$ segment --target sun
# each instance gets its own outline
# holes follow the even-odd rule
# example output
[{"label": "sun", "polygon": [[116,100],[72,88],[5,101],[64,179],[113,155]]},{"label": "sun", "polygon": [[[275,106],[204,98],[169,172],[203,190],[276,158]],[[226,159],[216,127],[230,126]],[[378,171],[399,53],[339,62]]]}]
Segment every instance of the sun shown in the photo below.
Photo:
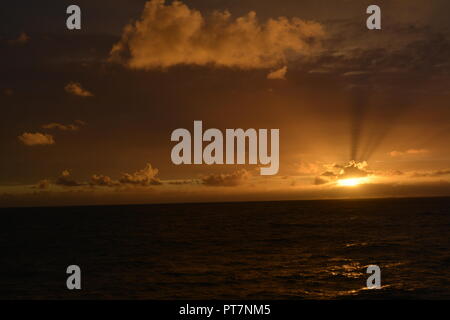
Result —
[{"label": "sun", "polygon": [[337,181],[337,183],[339,186],[352,187],[357,186],[361,184],[366,182],[367,179],[365,178],[349,178],[347,179],[341,179]]}]

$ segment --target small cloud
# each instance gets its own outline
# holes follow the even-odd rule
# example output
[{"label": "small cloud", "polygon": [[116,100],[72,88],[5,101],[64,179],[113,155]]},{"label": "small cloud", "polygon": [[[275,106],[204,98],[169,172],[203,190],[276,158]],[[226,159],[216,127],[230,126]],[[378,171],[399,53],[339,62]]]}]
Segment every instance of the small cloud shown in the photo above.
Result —
[{"label": "small cloud", "polygon": [[42,128],[47,129],[56,129],[64,131],[76,131],[80,129],[80,125],[81,126],[85,125],[85,123],[79,120],[76,121],[76,124],[69,124],[65,125],[60,123],[53,122],[48,124],[42,125]]},{"label": "small cloud", "polygon": [[31,188],[35,189],[39,189],[43,190],[48,188],[50,185],[50,181],[46,179],[42,179],[44,180],[40,180],[36,185]]},{"label": "small cloud", "polygon": [[151,0],[146,3],[140,19],[127,25],[122,34],[121,40],[114,45],[110,54],[110,60],[135,69],[151,69],[166,68],[177,65],[210,65],[246,69],[263,69],[272,68],[282,63],[300,56],[306,57],[314,54],[320,46],[319,41],[326,35],[322,24],[311,21],[306,21],[296,17],[289,18],[281,17],[268,19],[267,22],[260,22],[253,11],[243,16],[234,18],[230,12],[226,11],[222,12],[216,11],[206,15],[197,10],[190,8],[180,1],[172,1],[166,5],[165,0]]},{"label": "small cloud", "polygon": [[83,126],[87,125],[87,122],[80,120],[75,120],[75,123],[81,126]]},{"label": "small cloud", "polygon": [[417,172],[413,174],[413,177],[438,177],[450,175],[450,169],[446,169],[448,170],[439,170],[424,172]]},{"label": "small cloud", "polygon": [[368,72],[366,71],[348,71],[350,72],[346,72],[341,75],[345,77],[359,76],[368,74]]},{"label": "small cloud", "polygon": [[144,186],[153,185],[160,185],[163,183],[156,176],[159,170],[157,168],[153,168],[149,162],[145,168],[136,172],[132,174],[126,173],[122,174],[122,176],[119,181],[122,184],[127,184]]},{"label": "small cloud", "polygon": [[30,37],[24,32],[22,32],[18,37],[18,38],[11,40],[9,40],[9,43],[12,45],[23,45],[27,43],[30,39]]},{"label": "small cloud", "polygon": [[331,70],[326,68],[316,68],[318,69],[313,69],[308,72],[310,74],[327,74],[331,73]]},{"label": "small cloud", "polygon": [[82,87],[80,83],[76,82],[69,82],[65,87],[65,91],[68,93],[78,96],[85,97],[92,97],[93,95],[92,93]]},{"label": "small cloud", "polygon": [[171,185],[182,185],[195,184],[196,182],[196,180],[175,180],[171,181],[166,182]]},{"label": "small cloud", "polygon": [[314,184],[317,185],[323,184],[335,181],[341,179],[357,178],[366,177],[372,173],[366,170],[367,165],[367,161],[359,162],[353,160],[344,165],[336,164],[329,166],[328,170],[324,172],[318,177],[316,177]]},{"label": "small cloud", "polygon": [[202,184],[210,186],[225,186],[229,187],[241,185],[243,183],[248,180],[251,175],[247,170],[242,169],[229,174],[212,174],[202,178]]},{"label": "small cloud", "polygon": [[285,66],[281,68],[269,73],[267,76],[267,79],[273,79],[286,80],[285,76],[287,72],[287,66]]},{"label": "small cloud", "polygon": [[118,186],[119,184],[119,182],[115,181],[108,176],[94,174],[91,178],[90,185],[93,186],[102,186],[109,187]]},{"label": "small cloud", "polygon": [[40,133],[36,132],[37,133],[28,133],[26,132],[19,136],[18,135],[18,139],[24,144],[28,146],[49,145],[55,144],[55,142],[52,135]]},{"label": "small cloud", "polygon": [[388,155],[390,155],[392,157],[396,157],[404,155],[406,153],[398,151],[395,150],[388,153]]},{"label": "small cloud", "polygon": [[57,185],[69,187],[72,187],[83,186],[84,184],[78,182],[71,178],[71,175],[69,170],[64,170],[54,183]]}]

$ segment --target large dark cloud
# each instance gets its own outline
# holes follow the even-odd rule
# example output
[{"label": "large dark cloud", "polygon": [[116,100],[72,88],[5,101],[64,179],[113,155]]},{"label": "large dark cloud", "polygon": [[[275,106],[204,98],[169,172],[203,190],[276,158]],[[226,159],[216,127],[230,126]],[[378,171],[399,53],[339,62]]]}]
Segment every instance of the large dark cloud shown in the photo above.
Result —
[{"label": "large dark cloud", "polygon": [[122,184],[126,184],[143,186],[154,185],[161,185],[162,183],[159,178],[156,177],[158,173],[158,169],[152,167],[152,166],[149,162],[144,169],[135,172],[131,174],[127,173],[122,174],[122,177],[118,180]]}]

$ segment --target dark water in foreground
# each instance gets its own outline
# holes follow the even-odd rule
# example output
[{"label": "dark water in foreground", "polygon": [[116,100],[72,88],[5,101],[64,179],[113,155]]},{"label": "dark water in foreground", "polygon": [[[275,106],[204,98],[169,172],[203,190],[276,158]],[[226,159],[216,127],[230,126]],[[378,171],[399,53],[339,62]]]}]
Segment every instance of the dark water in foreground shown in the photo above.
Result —
[{"label": "dark water in foreground", "polygon": [[[189,299],[303,299],[380,298],[450,298],[450,199],[446,198],[428,199],[396,199],[200,204],[51,208],[1,209],[0,240],[0,298],[90,298]],[[381,266],[383,288],[379,290],[365,290],[366,280],[365,268],[369,263]],[[82,290],[77,292],[66,290],[66,267],[72,264],[78,264],[82,270]]]}]

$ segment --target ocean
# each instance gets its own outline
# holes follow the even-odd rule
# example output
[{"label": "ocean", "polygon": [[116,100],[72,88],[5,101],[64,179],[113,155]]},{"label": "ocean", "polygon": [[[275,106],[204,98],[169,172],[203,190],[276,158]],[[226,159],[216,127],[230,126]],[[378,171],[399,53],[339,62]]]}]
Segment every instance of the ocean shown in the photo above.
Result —
[{"label": "ocean", "polygon": [[[226,203],[178,204],[39,208],[1,208],[0,240],[1,258],[0,269],[0,298],[5,299],[280,299],[450,299],[450,198],[414,198],[408,199],[330,200]],[[82,290],[67,290],[66,285],[66,267],[77,264],[81,269]],[[381,268],[381,289],[366,289],[366,267],[373,263]]]}]

